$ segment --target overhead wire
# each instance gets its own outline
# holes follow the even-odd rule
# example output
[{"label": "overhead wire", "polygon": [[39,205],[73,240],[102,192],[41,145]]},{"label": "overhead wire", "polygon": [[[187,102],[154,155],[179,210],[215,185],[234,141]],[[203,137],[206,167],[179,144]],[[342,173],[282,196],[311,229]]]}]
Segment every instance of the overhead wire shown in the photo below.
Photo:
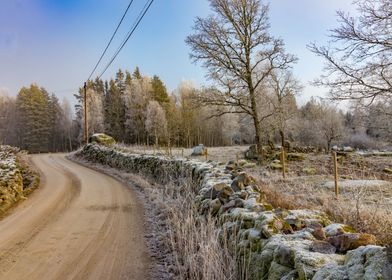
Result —
[{"label": "overhead wire", "polygon": [[98,77],[100,79],[102,76],[107,70],[113,62],[124,47],[132,35],[135,31],[146,14],[154,1],[155,0],[148,0],[139,14],[135,22],[130,30],[127,34],[120,46],[115,53],[107,65],[106,65],[104,69]]},{"label": "overhead wire", "polygon": [[99,59],[89,76],[87,80],[90,80],[92,76],[96,70],[103,58],[112,42],[118,30],[122,23],[130,8],[134,0],[131,0],[128,5],[117,26],[108,43],[101,55]]}]

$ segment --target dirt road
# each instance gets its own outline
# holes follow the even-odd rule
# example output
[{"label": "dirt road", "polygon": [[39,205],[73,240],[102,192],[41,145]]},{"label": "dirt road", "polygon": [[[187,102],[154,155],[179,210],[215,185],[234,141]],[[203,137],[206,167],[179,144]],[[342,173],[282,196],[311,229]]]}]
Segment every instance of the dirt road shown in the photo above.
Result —
[{"label": "dirt road", "polygon": [[14,280],[21,279],[35,280],[36,279],[146,279],[149,263],[149,259],[144,241],[143,210],[135,195],[130,190],[114,179],[71,162],[65,159],[64,155],[53,154],[33,156],[32,160],[43,174],[41,187],[32,194],[28,199],[12,210],[11,214],[0,221],[0,279]]}]

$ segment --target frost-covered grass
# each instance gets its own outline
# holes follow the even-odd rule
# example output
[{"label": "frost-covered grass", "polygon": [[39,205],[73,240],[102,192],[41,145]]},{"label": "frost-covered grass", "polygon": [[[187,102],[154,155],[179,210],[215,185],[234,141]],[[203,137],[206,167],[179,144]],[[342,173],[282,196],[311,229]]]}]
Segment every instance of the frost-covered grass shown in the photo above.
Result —
[{"label": "frost-covered grass", "polygon": [[[236,160],[238,155],[239,160],[244,158],[244,152],[250,147],[245,145],[246,146],[237,146],[215,147],[208,147],[208,155],[207,160],[212,160],[218,162],[226,162],[230,160]],[[116,149],[134,153],[143,154],[157,154],[159,153],[164,154],[168,154],[168,149],[164,147],[159,147],[157,148],[153,146],[133,145],[116,144]],[[183,148],[173,147],[170,152],[172,156],[179,157],[191,157],[192,152],[192,148]],[[205,161],[206,160],[205,156],[198,156],[192,157],[201,161]]]},{"label": "frost-covered grass", "polygon": [[[280,179],[261,178],[259,177],[262,188],[265,193],[268,200],[274,207],[280,207],[286,209],[316,209],[326,212],[332,220],[352,226],[357,231],[375,235],[380,244],[385,245],[392,245],[392,200],[381,199],[390,196],[392,192],[391,185],[386,189],[381,187],[377,190],[364,187],[343,191],[337,199],[334,192],[329,189],[317,187],[316,188],[313,181],[289,180],[284,181]],[[389,193],[384,193],[389,189]]]}]

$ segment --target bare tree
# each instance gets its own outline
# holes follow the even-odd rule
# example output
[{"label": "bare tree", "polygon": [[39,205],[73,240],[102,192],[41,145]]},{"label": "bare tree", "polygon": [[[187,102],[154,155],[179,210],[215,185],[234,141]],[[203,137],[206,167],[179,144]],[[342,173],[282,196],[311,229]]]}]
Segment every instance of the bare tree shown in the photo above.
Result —
[{"label": "bare tree", "polygon": [[276,70],[271,73],[269,81],[269,85],[271,86],[272,92],[271,104],[273,105],[274,111],[274,120],[275,126],[279,132],[281,139],[281,144],[283,148],[285,144],[285,140],[286,132],[289,120],[293,119],[296,115],[298,111],[296,103],[296,96],[301,92],[302,88],[299,81],[294,77],[291,71],[287,70]]},{"label": "bare tree", "polygon": [[319,121],[319,124],[321,131],[326,143],[326,151],[329,152],[331,148],[331,144],[335,141],[339,140],[343,137],[344,133],[343,116],[336,108],[330,105],[323,103],[325,104],[321,104],[321,109],[322,117]]},{"label": "bare tree", "polygon": [[194,34],[189,35],[186,40],[192,51],[190,56],[196,62],[200,60],[208,71],[208,77],[217,83],[216,89],[202,96],[201,101],[206,104],[217,105],[223,108],[214,114],[218,116],[229,113],[249,114],[252,118],[255,130],[255,138],[261,160],[262,157],[262,137],[261,119],[259,115],[257,100],[258,88],[266,79],[274,69],[286,69],[297,59],[293,56],[285,53],[283,40],[271,37],[269,30],[268,5],[264,4],[259,0],[210,0],[210,4],[214,13],[206,18],[197,18],[194,27]]},{"label": "bare tree", "polygon": [[309,45],[310,50],[325,60],[325,74],[314,83],[320,86],[325,86],[329,87],[331,96],[335,99],[339,100],[352,99],[359,99],[364,101],[365,105],[372,103],[376,99],[390,98],[392,94],[392,5],[391,0],[355,0],[359,16],[355,18],[349,14],[342,11],[337,11],[338,19],[340,23],[339,27],[331,31],[329,45],[320,47],[314,44]]}]

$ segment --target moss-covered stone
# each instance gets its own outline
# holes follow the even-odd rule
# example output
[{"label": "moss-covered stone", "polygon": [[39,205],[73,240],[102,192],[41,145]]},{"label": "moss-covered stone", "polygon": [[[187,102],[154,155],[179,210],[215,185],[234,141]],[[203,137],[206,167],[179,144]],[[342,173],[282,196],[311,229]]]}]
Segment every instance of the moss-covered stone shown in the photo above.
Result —
[{"label": "moss-covered stone", "polygon": [[115,144],[116,142],[113,137],[110,136],[106,134],[102,133],[98,133],[92,135],[89,140],[92,143],[96,143],[100,145],[108,146],[109,147]]}]

